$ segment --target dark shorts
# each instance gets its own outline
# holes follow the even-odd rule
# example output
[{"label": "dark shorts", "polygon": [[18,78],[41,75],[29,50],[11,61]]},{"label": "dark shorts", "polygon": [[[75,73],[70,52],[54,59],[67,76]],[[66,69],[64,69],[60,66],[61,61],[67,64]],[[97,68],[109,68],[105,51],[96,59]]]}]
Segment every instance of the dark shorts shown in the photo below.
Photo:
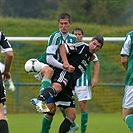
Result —
[{"label": "dark shorts", "polygon": [[59,94],[58,92],[58,95],[54,98],[56,106],[59,107],[67,108],[70,107],[74,107],[75,109],[75,104],[74,97],[72,91],[71,87],[70,89],[69,86],[67,86],[64,88],[63,89]]},{"label": "dark shorts", "polygon": [[52,82],[56,82],[60,84],[61,84],[62,88],[66,88],[64,87],[69,86],[69,88],[73,89],[74,88],[76,84],[76,80],[74,80],[72,72],[71,74],[67,72],[64,70],[60,69],[56,69],[55,71],[54,69],[54,74],[52,78]]},{"label": "dark shorts", "polygon": [[1,73],[0,71],[0,103],[4,103],[6,101],[6,97],[4,91],[4,87]]},{"label": "dark shorts", "polygon": [[56,106],[66,108],[71,107],[75,107],[75,104],[72,91],[75,85],[75,81],[73,79],[71,74],[66,72],[67,71],[65,71],[61,69],[56,69],[54,72],[54,74],[52,78],[52,81],[53,83],[56,82],[60,84],[61,84],[62,88],[62,91],[59,93],[58,94],[55,98],[54,96],[54,101],[56,105]]}]

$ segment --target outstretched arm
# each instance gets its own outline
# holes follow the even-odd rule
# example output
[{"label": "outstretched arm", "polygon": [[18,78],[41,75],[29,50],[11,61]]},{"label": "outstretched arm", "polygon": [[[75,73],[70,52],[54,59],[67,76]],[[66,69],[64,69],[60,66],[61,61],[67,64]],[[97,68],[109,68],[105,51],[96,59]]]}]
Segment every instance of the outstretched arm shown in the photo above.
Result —
[{"label": "outstretched arm", "polygon": [[96,86],[98,82],[98,78],[100,69],[100,65],[99,61],[95,62],[94,63],[94,73],[92,81],[92,88]]}]

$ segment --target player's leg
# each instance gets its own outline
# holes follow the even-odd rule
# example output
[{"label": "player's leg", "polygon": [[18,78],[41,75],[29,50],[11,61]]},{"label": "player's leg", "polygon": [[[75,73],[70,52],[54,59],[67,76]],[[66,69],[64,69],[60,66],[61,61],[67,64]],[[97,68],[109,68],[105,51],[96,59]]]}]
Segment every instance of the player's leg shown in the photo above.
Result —
[{"label": "player's leg", "polygon": [[[50,110],[50,112],[46,113],[43,118],[42,122],[42,126],[41,133],[49,133],[50,128],[51,126],[51,122],[52,124],[54,113],[55,115],[56,107],[54,103],[53,103],[49,103],[47,105]],[[51,101],[50,97],[47,101],[48,102],[50,101],[51,102]]]},{"label": "player's leg", "polygon": [[51,97],[55,97],[60,91],[61,93],[62,87],[62,86],[66,86],[68,81],[65,77],[67,77],[68,73],[65,71],[61,69],[57,69],[54,71],[53,80],[52,78],[53,84],[52,82],[52,87],[45,88],[39,96],[38,99],[42,101],[44,101],[48,98]]},{"label": "player's leg", "polygon": [[35,79],[36,78],[40,80],[41,80],[41,83],[40,92],[41,94],[43,90],[48,87],[51,86],[51,79],[53,75],[53,69],[45,64],[42,63],[42,68],[39,74],[35,75]]},{"label": "player's leg", "polygon": [[87,106],[87,102],[85,99],[84,101],[80,101],[79,104],[80,104],[81,118],[81,133],[85,133],[88,123],[88,115]]},{"label": "player's leg", "polygon": [[123,109],[123,118],[126,123],[127,124],[129,129],[133,132],[133,110],[131,109]]},{"label": "player's leg", "polygon": [[133,94],[132,96],[133,92],[133,86],[125,86],[125,93],[123,99],[123,103],[122,104],[123,110],[122,115],[123,113],[123,119],[126,123],[127,124],[129,129],[133,132]]},{"label": "player's leg", "polygon": [[[72,122],[70,129],[68,133],[72,133],[79,129],[78,123],[77,125],[73,120],[73,124]],[[64,109],[60,107],[60,110],[64,118],[66,118],[66,113]]]},{"label": "player's leg", "polygon": [[4,114],[7,121],[7,109],[5,101],[3,104]]},{"label": "player's leg", "polygon": [[52,87],[45,88],[42,92],[38,97],[38,100],[45,101],[50,97],[55,97],[62,89],[62,88],[61,84],[55,82],[55,83],[52,84]]},{"label": "player's leg", "polygon": [[62,123],[61,124],[59,129],[59,133],[65,133],[69,131],[70,129],[71,124],[73,123],[76,117],[76,109],[72,107],[67,107],[69,108],[65,108],[66,116],[66,117]]},{"label": "player's leg", "polygon": [[[53,75],[53,69],[47,65],[42,63],[41,64],[42,68],[40,72],[36,75],[34,77],[39,80],[41,80],[41,86],[39,91],[40,95],[46,87],[47,89],[50,85],[51,87],[51,79]],[[36,98],[32,98],[34,99],[31,99],[31,103],[36,106],[37,111],[40,112],[48,112],[49,111],[45,103],[43,106],[42,101],[40,101]]]},{"label": "player's leg", "polygon": [[[73,133],[75,131],[79,129],[78,123],[77,125],[74,121],[71,125],[70,129],[68,133]],[[65,110],[61,107],[60,106],[60,110],[64,118],[66,117],[66,115]],[[74,91],[73,94],[74,96]]]},{"label": "player's leg", "polygon": [[5,102],[6,98],[5,99],[4,88],[1,74],[0,72],[0,133],[9,133],[8,124],[6,120],[5,119],[3,107],[3,102]]},{"label": "player's leg", "polygon": [[92,95],[90,86],[79,86],[75,87],[75,92],[78,98],[80,108],[81,116],[81,133],[85,133],[87,128],[88,122],[88,117],[87,102],[88,100],[92,99]]}]

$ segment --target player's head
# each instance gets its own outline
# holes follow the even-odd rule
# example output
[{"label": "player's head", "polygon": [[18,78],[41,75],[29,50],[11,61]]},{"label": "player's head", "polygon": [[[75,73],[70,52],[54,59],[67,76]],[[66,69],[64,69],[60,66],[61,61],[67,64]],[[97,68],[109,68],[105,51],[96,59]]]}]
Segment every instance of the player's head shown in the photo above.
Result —
[{"label": "player's head", "polygon": [[84,33],[82,29],[80,28],[75,28],[72,32],[72,34],[75,34],[77,38],[78,43],[79,42],[82,42],[83,37]]},{"label": "player's head", "polygon": [[97,35],[93,37],[89,44],[89,49],[90,53],[94,53],[101,49],[104,43],[104,40],[102,36],[98,35]]},{"label": "player's head", "polygon": [[91,39],[93,40],[91,41],[96,40],[101,44],[101,48],[103,46],[104,42],[104,40],[102,36],[98,35],[95,36]]},{"label": "player's head", "polygon": [[70,28],[72,24],[71,21],[71,16],[67,13],[63,13],[59,15],[58,19],[58,23],[60,31],[65,34],[69,32],[69,28]]}]

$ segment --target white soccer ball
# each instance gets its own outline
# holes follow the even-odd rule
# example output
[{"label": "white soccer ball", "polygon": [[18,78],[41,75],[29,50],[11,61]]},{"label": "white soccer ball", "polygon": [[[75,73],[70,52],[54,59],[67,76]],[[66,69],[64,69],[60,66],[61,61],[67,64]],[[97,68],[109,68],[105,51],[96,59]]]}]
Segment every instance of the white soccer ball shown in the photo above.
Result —
[{"label": "white soccer ball", "polygon": [[40,72],[41,68],[41,63],[36,59],[29,59],[25,64],[25,71],[30,74],[34,74],[34,75]]}]

